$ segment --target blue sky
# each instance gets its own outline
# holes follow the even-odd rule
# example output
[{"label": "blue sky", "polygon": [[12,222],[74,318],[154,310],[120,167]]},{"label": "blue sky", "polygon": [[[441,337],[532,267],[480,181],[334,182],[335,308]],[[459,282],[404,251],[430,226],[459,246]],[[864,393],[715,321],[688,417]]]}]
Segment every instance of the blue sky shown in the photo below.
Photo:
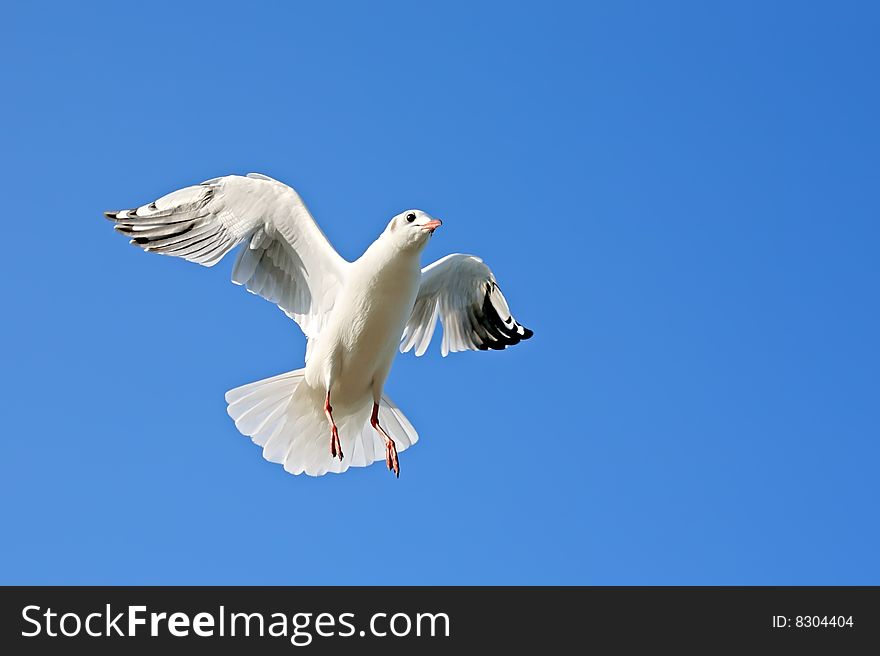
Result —
[{"label": "blue sky", "polygon": [[[880,584],[878,283],[879,11],[870,3],[544,3],[528,8],[504,4],[154,3],[15,5],[0,26],[4,249],[4,428],[0,462],[0,583],[185,584]],[[478,253],[492,266],[518,319],[536,332],[532,340],[506,352],[440,355],[436,341],[426,358],[399,357],[386,387],[420,431],[420,444],[403,455],[399,481],[379,466],[316,479],[287,475],[233,428],[222,399],[226,389],[301,366],[305,339],[277,308],[229,283],[231,258],[211,270],[134,250],[101,217],[101,210],[135,205],[207,177],[261,171],[296,186],[343,257],[356,258],[396,212],[414,205],[445,219],[424,260],[457,251]]]}]

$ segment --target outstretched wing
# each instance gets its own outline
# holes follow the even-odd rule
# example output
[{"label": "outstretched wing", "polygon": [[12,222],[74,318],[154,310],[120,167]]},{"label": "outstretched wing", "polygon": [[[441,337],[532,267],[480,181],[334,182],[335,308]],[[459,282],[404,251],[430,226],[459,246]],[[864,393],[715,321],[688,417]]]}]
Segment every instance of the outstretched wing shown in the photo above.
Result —
[{"label": "outstretched wing", "polygon": [[442,355],[465,350],[502,350],[532,336],[534,332],[519,324],[512,316],[507,303],[491,271],[478,257],[462,254],[451,254],[422,269],[420,287],[411,316],[403,333],[400,350],[405,353],[414,348],[417,356],[424,355],[434,333],[438,316],[443,325]]},{"label": "outstretched wing", "polygon": [[307,337],[312,338],[318,334],[340,288],[348,262],[339,256],[315,222],[296,191],[286,185],[264,175],[252,173],[245,177],[234,175],[217,178],[173,192],[139,208],[105,213],[116,224],[115,229],[131,238],[131,243],[151,252],[179,257],[211,267],[238,244],[245,243],[234,265],[232,281],[276,304],[300,325]]}]

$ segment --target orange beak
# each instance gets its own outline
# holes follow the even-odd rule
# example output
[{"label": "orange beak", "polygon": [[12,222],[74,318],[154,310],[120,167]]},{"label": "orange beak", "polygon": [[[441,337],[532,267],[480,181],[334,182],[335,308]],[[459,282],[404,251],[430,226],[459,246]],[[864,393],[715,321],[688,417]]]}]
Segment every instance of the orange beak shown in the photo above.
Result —
[{"label": "orange beak", "polygon": [[442,225],[442,221],[438,219],[433,220],[429,221],[423,225],[422,224],[422,228],[428,230],[432,233],[438,226]]}]

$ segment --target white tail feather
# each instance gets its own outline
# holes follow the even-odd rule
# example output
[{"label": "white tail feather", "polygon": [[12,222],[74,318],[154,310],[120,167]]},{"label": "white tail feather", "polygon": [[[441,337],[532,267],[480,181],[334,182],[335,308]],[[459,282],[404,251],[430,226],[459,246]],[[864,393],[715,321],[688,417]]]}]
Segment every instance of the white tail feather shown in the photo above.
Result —
[{"label": "white tail feather", "polygon": [[[305,369],[300,369],[232,389],[226,394],[227,410],[239,430],[263,448],[263,455],[269,461],[282,464],[287,472],[297,475],[303,473],[317,477],[328,472],[342,473],[352,466],[363,467],[385,458],[384,441],[370,424],[369,419],[371,407],[367,405],[359,411],[336,419],[345,458],[341,461],[330,456],[330,431],[322,409],[322,402],[308,386],[302,384]],[[379,423],[395,442],[399,453],[418,441],[418,433],[394,402],[386,396],[382,396],[379,410]]]}]

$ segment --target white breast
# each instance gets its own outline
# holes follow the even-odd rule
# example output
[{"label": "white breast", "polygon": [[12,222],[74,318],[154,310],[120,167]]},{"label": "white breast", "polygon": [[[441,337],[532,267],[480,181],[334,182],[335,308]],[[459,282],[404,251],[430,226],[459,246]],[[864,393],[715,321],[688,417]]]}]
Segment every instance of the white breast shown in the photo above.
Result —
[{"label": "white breast", "polygon": [[418,289],[420,274],[418,252],[387,251],[378,240],[351,267],[328,322],[307,364],[306,379],[311,386],[326,388],[330,385],[333,405],[361,405],[366,399],[379,397],[396,353],[404,327],[411,313]]}]

